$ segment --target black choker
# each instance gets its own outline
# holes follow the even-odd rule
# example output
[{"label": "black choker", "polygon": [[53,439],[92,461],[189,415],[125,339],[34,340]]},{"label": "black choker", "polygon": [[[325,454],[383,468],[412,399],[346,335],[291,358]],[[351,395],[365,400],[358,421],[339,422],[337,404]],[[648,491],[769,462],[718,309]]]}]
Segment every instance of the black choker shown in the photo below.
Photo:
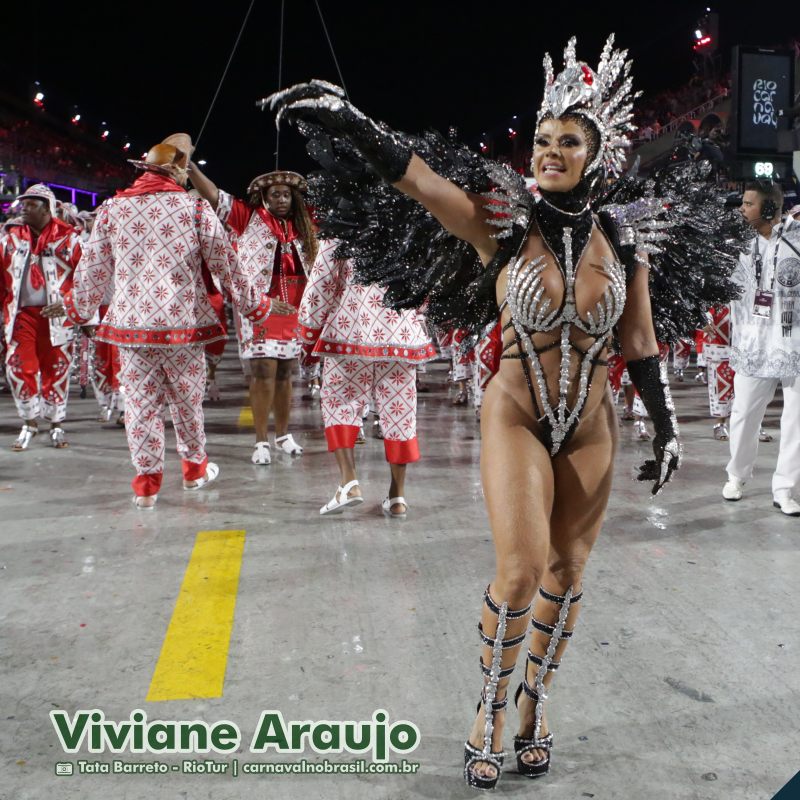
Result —
[{"label": "black choker", "polygon": [[587,187],[583,180],[571,192],[540,192],[541,200],[536,204],[535,214],[539,230],[546,244],[556,257],[562,270],[565,262],[564,240],[563,231],[568,226],[572,231],[572,240],[573,248],[572,259],[575,266],[588,241],[592,226],[592,216]]}]

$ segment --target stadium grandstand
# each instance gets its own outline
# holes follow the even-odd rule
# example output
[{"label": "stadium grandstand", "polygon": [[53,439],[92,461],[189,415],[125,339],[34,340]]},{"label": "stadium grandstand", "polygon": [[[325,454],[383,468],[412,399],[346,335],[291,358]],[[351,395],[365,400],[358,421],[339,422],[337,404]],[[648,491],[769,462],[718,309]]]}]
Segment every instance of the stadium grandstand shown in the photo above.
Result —
[{"label": "stadium grandstand", "polygon": [[44,182],[51,186],[58,199],[73,203],[81,209],[91,210],[108,195],[129,182],[133,172],[123,152],[89,135],[68,120],[61,119],[36,106],[22,101],[8,94],[0,92],[0,212],[6,212],[16,196],[33,182]]}]

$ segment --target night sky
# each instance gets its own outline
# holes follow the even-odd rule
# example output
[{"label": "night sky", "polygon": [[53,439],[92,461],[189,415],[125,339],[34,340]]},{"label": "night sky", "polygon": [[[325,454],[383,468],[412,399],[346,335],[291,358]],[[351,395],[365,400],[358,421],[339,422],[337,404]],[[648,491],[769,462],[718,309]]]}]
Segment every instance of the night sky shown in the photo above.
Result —
[{"label": "night sky", "polygon": [[[529,121],[541,99],[543,52],[550,49],[559,70],[563,46],[572,33],[578,36],[578,57],[594,66],[607,33],[613,31],[634,60],[635,86],[648,94],[684,84],[692,74],[691,35],[707,4],[680,0],[660,3],[510,2],[366,2],[362,0],[319,0],[351,100],[369,114],[405,131],[457,126],[460,138],[475,145],[484,131],[505,131],[515,114]],[[34,79],[40,81],[48,111],[69,118],[74,103],[92,130],[107,121],[114,142],[127,134],[140,152],[174,131],[187,131],[196,139],[250,2],[229,0],[196,13],[192,5],[146,2],[127,3],[18,3],[4,11],[4,88],[27,99]],[[281,0],[256,0],[238,49],[194,158],[207,158],[207,172],[219,185],[241,194],[251,177],[274,168],[275,130],[270,113],[256,110],[254,101],[278,88]],[[287,0],[284,32],[283,86],[312,77],[339,80],[313,0]],[[721,50],[726,64],[732,44],[781,45],[800,34],[800,11],[791,20],[786,13],[794,4],[776,4],[768,14],[753,3],[724,2],[711,8],[720,13]],[[312,167],[298,135],[289,127],[281,133],[281,167],[306,171]]]}]

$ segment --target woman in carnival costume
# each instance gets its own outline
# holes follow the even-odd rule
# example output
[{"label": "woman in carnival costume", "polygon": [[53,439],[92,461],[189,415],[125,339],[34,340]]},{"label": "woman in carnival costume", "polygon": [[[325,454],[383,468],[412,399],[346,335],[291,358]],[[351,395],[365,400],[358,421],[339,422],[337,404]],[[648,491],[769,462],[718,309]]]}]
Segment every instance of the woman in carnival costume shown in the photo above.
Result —
[{"label": "woman in carnival costume", "polygon": [[289,424],[294,366],[301,351],[298,329],[297,311],[318,247],[314,227],[303,198],[307,185],[304,177],[294,172],[279,170],[255,177],[248,187],[246,202],[220,189],[192,163],[190,169],[190,180],[201,196],[210,202],[219,217],[237,240],[239,256],[248,274],[256,276],[256,283],[271,297],[278,298],[294,308],[292,314],[271,314],[261,325],[253,325],[240,316],[240,354],[250,365],[250,400],[253,413],[256,441],[251,459],[257,466],[271,463],[268,427],[270,413],[275,417],[275,446],[289,455],[300,455],[304,451],[289,431]]},{"label": "woman in carnival costume", "polygon": [[[659,367],[658,340],[671,341],[697,324],[710,292],[725,295],[741,237],[742,224],[718,205],[712,187],[685,192],[689,182],[701,183],[705,167],[689,163],[658,179],[623,178],[601,198],[604,176],[620,174],[632,116],[631,68],[625,52],[613,49],[613,35],[605,44],[597,70],[576,59],[574,38],[566,45],[564,70],[556,76],[547,55],[544,100],[538,113],[532,165],[542,198],[536,203],[520,176],[432,133],[416,137],[398,133],[370,119],[348,102],[340,88],[319,80],[295,86],[264,100],[310,137],[309,151],[327,170],[339,169],[341,255],[352,256],[360,281],[386,284],[388,305],[411,309],[426,301],[428,317],[437,325],[470,328],[477,336],[499,313],[503,340],[500,368],[486,390],[481,418],[483,485],[496,553],[496,572],[485,592],[481,622],[483,690],[465,748],[464,778],[475,789],[494,789],[504,762],[503,737],[509,681],[532,621],[523,678],[515,694],[520,720],[514,747],[518,772],[532,778],[548,773],[553,742],[543,709],[550,685],[575,629],[586,562],[600,530],[611,487],[617,425],[608,385],[606,359],[614,336],[654,424],[653,457],[641,466],[638,479],[652,481],[655,495],[680,465],[681,451],[672,399]],[[386,182],[364,191],[364,162]],[[706,235],[720,233],[720,248],[709,254]],[[651,307],[650,286],[660,301]]]}]

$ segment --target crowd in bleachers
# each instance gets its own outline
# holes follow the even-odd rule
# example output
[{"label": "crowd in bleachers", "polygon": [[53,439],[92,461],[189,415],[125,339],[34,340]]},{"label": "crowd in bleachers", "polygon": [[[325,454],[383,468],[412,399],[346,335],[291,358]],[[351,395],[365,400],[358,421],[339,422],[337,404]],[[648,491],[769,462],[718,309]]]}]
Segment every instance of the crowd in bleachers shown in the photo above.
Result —
[{"label": "crowd in bleachers", "polygon": [[638,140],[647,141],[658,137],[666,126],[687,112],[698,107],[711,100],[729,94],[730,82],[729,75],[721,79],[695,76],[686,85],[678,89],[665,91],[649,98],[642,98],[635,108],[634,122],[639,130]]},{"label": "crowd in bleachers", "polygon": [[100,191],[116,188],[130,182],[131,171],[122,153],[118,156],[101,145],[94,146],[77,136],[69,136],[34,119],[27,119],[4,114],[0,126],[0,171],[6,172],[10,171],[50,182],[61,182]]}]

